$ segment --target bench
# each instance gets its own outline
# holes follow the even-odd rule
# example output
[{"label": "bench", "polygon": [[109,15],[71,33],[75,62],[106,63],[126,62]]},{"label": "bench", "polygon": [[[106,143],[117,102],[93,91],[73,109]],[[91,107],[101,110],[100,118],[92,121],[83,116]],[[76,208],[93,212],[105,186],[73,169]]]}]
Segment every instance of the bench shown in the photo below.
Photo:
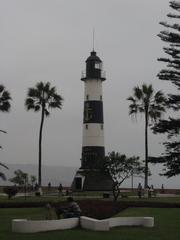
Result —
[{"label": "bench", "polygon": [[13,219],[12,222],[12,231],[14,232],[29,233],[42,232],[56,230],[60,230],[71,229],[77,227],[79,224],[79,218],[67,218],[69,219],[53,220],[36,220],[18,219]]},{"label": "bench", "polygon": [[83,216],[80,219],[80,224],[83,229],[91,230],[96,231],[108,231],[109,229],[109,219],[102,220],[98,220],[96,219]]},{"label": "bench", "polygon": [[138,226],[149,227],[153,227],[154,225],[154,218],[152,217],[116,217],[114,218],[109,218],[109,223],[110,227],[127,226]]},{"label": "bench", "polygon": [[154,218],[152,217],[118,217],[101,220],[96,219],[83,216],[79,218],[71,218],[56,220],[37,220],[17,219],[13,219],[12,222],[12,232],[28,233],[43,232],[47,231],[60,230],[71,229],[79,226],[79,224],[84,229],[96,231],[107,231],[111,228],[113,227],[124,226],[134,226],[153,227],[154,225]]}]

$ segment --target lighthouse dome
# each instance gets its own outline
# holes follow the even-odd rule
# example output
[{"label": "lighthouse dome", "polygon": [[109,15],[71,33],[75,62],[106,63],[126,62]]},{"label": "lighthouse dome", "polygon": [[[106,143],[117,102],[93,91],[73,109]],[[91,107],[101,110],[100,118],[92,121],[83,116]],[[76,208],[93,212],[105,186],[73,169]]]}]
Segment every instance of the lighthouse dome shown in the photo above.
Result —
[{"label": "lighthouse dome", "polygon": [[92,54],[87,58],[86,63],[90,61],[101,62],[102,62],[100,58],[97,56],[95,51],[94,50],[90,53]]}]

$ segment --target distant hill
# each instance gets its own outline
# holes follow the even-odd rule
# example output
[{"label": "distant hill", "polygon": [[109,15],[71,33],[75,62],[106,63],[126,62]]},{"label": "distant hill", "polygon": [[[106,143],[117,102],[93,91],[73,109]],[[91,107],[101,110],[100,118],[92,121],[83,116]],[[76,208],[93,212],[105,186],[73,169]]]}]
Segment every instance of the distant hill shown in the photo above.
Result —
[{"label": "distant hill", "polygon": [[[42,185],[47,186],[48,183],[51,182],[52,186],[57,186],[61,183],[64,186],[70,186],[74,177],[75,173],[78,168],[73,167],[55,166],[43,166],[42,169]],[[30,164],[7,164],[7,165],[9,168],[9,170],[2,169],[3,171],[6,175],[7,179],[8,179],[14,176],[14,171],[18,169],[20,169],[25,172],[29,174],[29,175],[33,175],[37,176],[37,174],[38,170],[36,165]],[[7,185],[11,182],[7,181],[4,181],[0,180],[0,185]]]}]

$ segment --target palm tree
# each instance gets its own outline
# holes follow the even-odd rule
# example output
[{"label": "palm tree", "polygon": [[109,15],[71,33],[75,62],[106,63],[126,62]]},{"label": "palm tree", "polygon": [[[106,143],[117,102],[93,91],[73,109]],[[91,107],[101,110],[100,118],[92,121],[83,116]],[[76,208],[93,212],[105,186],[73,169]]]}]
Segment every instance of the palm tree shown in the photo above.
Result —
[{"label": "palm tree", "polygon": [[143,84],[141,88],[138,86],[133,88],[133,96],[132,96],[126,99],[132,102],[129,106],[129,115],[136,115],[140,113],[144,114],[145,118],[145,178],[144,187],[147,188],[148,186],[148,130],[149,122],[155,122],[160,118],[161,118],[163,112],[165,112],[165,105],[166,99],[163,93],[160,91],[155,92],[151,84],[149,86],[145,84]]},{"label": "palm tree", "polygon": [[57,94],[56,89],[55,87],[51,87],[49,82],[45,83],[41,82],[38,82],[35,87],[36,88],[29,88],[28,90],[27,97],[25,101],[25,106],[27,110],[33,110],[36,112],[41,111],[41,118],[39,134],[39,159],[38,178],[38,184],[40,188],[41,186],[41,176],[42,158],[42,132],[43,128],[44,118],[50,115],[50,111],[48,110],[57,108],[61,109],[62,105],[63,98],[59,95]]},{"label": "palm tree", "polygon": [[[10,108],[11,108],[11,104],[10,103],[11,97],[9,91],[8,92],[2,84],[0,84],[0,111],[5,112],[9,112]],[[0,177],[1,179],[6,180],[6,177],[4,173],[0,172]],[[8,167],[2,163],[0,163],[0,166],[5,168],[8,169]],[[6,131],[2,130],[0,130],[0,132],[4,133],[8,133]],[[0,146],[1,149],[3,147],[1,146]]]},{"label": "palm tree", "polygon": [[10,94],[5,88],[3,85],[0,85],[0,111],[5,112],[9,112],[11,106],[10,102],[11,98]]}]

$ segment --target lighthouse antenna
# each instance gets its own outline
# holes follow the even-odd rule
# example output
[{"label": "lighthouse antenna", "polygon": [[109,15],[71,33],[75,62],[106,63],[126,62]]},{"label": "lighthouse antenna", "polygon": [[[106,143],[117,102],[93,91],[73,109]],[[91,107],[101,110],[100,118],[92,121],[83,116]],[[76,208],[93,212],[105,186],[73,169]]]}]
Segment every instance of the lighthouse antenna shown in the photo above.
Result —
[{"label": "lighthouse antenna", "polygon": [[95,39],[95,30],[93,26],[93,50],[94,52]]}]

